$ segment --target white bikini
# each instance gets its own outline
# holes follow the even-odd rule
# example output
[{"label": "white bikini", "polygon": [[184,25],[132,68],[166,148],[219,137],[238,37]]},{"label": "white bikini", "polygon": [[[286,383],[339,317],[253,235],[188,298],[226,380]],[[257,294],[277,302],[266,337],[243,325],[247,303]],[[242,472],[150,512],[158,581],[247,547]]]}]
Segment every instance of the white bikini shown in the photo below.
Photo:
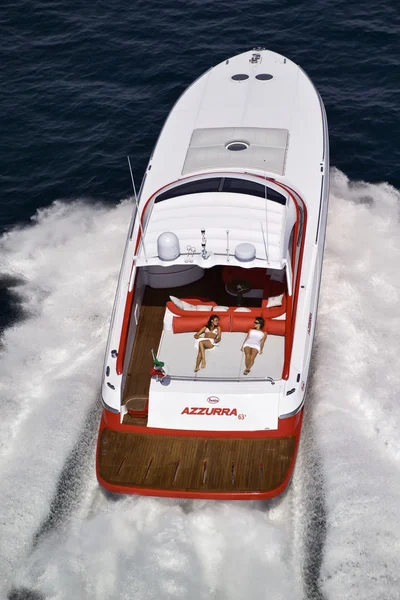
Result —
[{"label": "white bikini", "polygon": [[[199,348],[199,343],[205,340],[210,341],[214,347],[214,346],[218,346],[218,342],[215,342],[215,338],[211,338],[201,337],[203,338],[199,338],[195,339],[195,348]],[[203,335],[206,333],[213,333],[218,334],[218,328],[216,327],[212,330],[210,330],[207,326]],[[213,350],[214,348],[211,348],[207,350]]]},{"label": "white bikini", "polygon": [[243,346],[243,348],[248,347],[255,349],[259,352],[260,352],[261,347],[260,345],[262,340],[264,336],[264,332],[260,330],[253,329],[251,330],[250,331],[249,336]]}]

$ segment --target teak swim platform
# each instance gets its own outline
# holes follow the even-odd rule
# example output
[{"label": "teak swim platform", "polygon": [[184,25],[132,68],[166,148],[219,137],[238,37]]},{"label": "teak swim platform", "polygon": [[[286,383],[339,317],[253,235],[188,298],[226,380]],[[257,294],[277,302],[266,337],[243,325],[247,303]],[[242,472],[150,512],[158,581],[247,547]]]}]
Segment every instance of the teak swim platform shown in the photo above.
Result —
[{"label": "teak swim platform", "polygon": [[212,494],[223,493],[227,494],[259,492],[267,493],[281,486],[287,477],[294,455],[296,444],[296,437],[262,439],[179,437],[164,437],[142,434],[123,433],[104,428],[101,433],[99,448],[99,474],[101,479],[118,488],[131,485],[143,493],[147,490],[167,490],[193,493],[200,492]]}]

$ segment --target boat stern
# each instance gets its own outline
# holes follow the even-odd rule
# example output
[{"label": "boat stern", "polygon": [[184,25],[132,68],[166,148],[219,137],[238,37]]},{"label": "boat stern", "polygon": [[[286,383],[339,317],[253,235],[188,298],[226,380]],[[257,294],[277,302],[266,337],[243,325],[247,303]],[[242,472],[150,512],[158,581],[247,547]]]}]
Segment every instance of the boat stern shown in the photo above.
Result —
[{"label": "boat stern", "polygon": [[118,416],[104,410],[100,426],[97,450],[97,475],[100,485],[112,492],[167,497],[232,500],[267,499],[281,494],[290,482],[295,462],[300,434],[303,410],[297,416],[282,421],[281,428],[275,431],[242,432],[236,431],[179,431],[121,425]]}]

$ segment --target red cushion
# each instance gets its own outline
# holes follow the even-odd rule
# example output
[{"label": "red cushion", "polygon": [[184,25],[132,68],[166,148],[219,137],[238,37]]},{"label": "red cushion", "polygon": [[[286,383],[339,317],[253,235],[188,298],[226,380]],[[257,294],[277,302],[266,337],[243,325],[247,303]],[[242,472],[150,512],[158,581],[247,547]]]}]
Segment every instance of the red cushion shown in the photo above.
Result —
[{"label": "red cushion", "polygon": [[231,332],[246,332],[254,326],[254,321],[256,316],[262,316],[260,315],[251,315],[248,313],[235,313],[232,315]]},{"label": "red cushion", "polygon": [[207,305],[211,305],[216,306],[216,303],[213,301],[206,299],[208,298],[203,297],[201,298],[182,298],[183,301],[190,303],[194,305],[204,304]]},{"label": "red cushion", "polygon": [[[254,326],[254,320],[255,316],[259,316],[261,315],[249,316],[243,316],[247,313],[237,313],[232,316],[231,332],[242,332],[247,333],[250,328],[251,330]],[[285,336],[285,320],[278,320],[266,319],[265,322],[264,331],[265,331],[273,335],[278,335]]]},{"label": "red cushion", "polygon": [[274,335],[285,336],[285,332],[286,320],[266,319],[265,322],[265,326],[264,328],[269,334]]},{"label": "red cushion", "polygon": [[[202,317],[198,314],[195,316],[173,317],[173,333],[195,332],[199,331],[202,327],[206,325],[209,318],[209,313],[203,313]],[[223,332],[230,332],[230,317],[225,315],[223,316],[219,314],[219,324]]]}]

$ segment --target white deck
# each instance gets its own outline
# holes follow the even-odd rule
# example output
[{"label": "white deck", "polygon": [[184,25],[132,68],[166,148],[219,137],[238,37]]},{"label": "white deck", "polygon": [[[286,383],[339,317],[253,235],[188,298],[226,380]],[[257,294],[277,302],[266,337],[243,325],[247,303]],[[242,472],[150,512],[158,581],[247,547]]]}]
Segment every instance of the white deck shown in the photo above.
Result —
[{"label": "white deck", "polygon": [[281,380],[284,358],[284,337],[280,336],[269,335],[265,344],[263,354],[257,356],[250,374],[246,376],[242,375],[245,368],[244,361],[244,354],[240,349],[247,334],[236,332],[222,333],[222,338],[220,344],[212,350],[206,350],[206,368],[194,373],[194,367],[196,362],[197,352],[193,333],[182,333],[176,334],[168,331],[164,331],[161,339],[157,357],[167,365],[170,377],[178,377],[202,379],[232,379],[247,380],[256,378],[263,379],[270,377],[275,380]]},{"label": "white deck", "polygon": [[[241,135],[245,129],[284,130],[288,132],[286,143],[276,143],[281,162],[270,159],[247,169],[241,164],[225,168],[236,175],[273,177],[275,186],[286,184],[302,196],[308,209],[301,277],[302,286],[299,291],[289,378],[282,386],[279,414],[293,413],[301,404],[306,384],[314,330],[327,214],[329,152],[326,116],[320,97],[305,73],[289,59],[267,50],[250,51],[224,61],[195,81],[178,100],[165,123],[149,162],[139,197],[139,212],[134,211],[119,281],[113,319],[107,346],[102,393],[103,403],[112,410],[119,411],[122,378],[117,369],[117,355],[113,349],[119,348],[126,301],[126,290],[132,290],[140,257],[134,265],[140,231],[138,214],[145,218],[146,234],[151,252],[151,236],[166,230],[166,222],[159,222],[153,232],[152,220],[162,216],[162,210],[172,208],[171,200],[157,204],[152,214],[151,197],[160,190],[188,176],[211,176],[221,170],[219,158],[204,174],[197,159],[206,160],[209,146],[211,153],[211,131],[234,128]],[[193,219],[191,225],[196,231],[196,240],[189,243],[199,249],[201,244],[199,229],[206,228],[207,250],[211,255],[202,265],[197,255],[192,263],[203,267],[227,263],[226,229],[230,230],[229,249],[233,251],[236,240],[243,242],[252,238],[257,250],[257,260],[265,264],[265,249],[261,223],[265,232],[270,267],[282,269],[286,257],[282,250],[287,248],[289,240],[286,235],[290,228],[287,214],[285,228],[280,218],[272,220],[268,201],[258,204],[268,205],[268,214],[242,220],[246,230],[236,236],[234,230],[243,228],[241,217],[238,228],[228,207],[223,207],[223,193],[219,193],[212,208],[208,208],[206,224],[197,212],[192,218],[192,209],[206,201],[205,196],[194,205],[185,207],[185,217]],[[196,377],[195,387],[208,384],[206,377],[224,377],[223,372],[234,372],[240,380],[230,380],[232,386],[251,388],[252,380],[241,375],[243,358],[238,340],[236,349],[227,340],[237,334],[224,334],[220,348],[208,353],[207,368]],[[185,368],[188,374],[193,369],[196,356],[191,334],[180,334],[176,336],[183,351],[178,353],[171,335],[162,340],[161,351],[173,374]],[[256,376],[260,368],[262,377],[281,378],[284,339],[270,336],[268,343],[271,350],[258,357],[251,375]],[[223,210],[223,231],[212,231],[213,218],[219,219],[218,210]],[[231,152],[227,150],[224,160],[239,160],[247,151]],[[197,153],[199,138],[207,134],[207,149]],[[271,264],[271,259],[277,258],[271,245],[279,247],[280,265]],[[172,393],[179,381],[175,379],[164,394]],[[287,396],[286,389],[296,388],[296,393]],[[250,196],[246,200],[246,208],[252,210]],[[161,385],[154,391],[162,400]],[[248,77],[238,82],[237,74],[243,74]],[[182,382],[186,387],[194,385],[192,380]],[[270,149],[270,142],[265,141],[265,152]],[[182,254],[179,264],[184,264],[186,256]],[[257,231],[251,227],[257,220]],[[255,145],[254,139],[249,139],[250,145]],[[167,347],[169,337],[173,346]],[[277,343],[276,352],[271,343]],[[310,312],[313,316],[310,329]],[[188,250],[183,246],[181,254]],[[260,385],[272,385],[260,381]],[[219,255],[221,245],[224,253]]]},{"label": "white deck", "polygon": [[[318,211],[322,173],[320,167],[324,155],[321,106],[315,88],[304,72],[292,61],[274,52],[266,50],[259,52],[261,60],[252,64],[253,51],[249,51],[222,62],[199,78],[180,98],[168,118],[156,146],[143,190],[141,201],[145,202],[154,192],[169,183],[181,179],[183,169],[187,175],[188,164],[184,167],[195,130],[209,130],[237,128],[238,132],[243,128],[275,129],[288,131],[288,139],[285,157],[284,175],[277,175],[275,164],[269,166],[268,161],[248,170],[277,177],[278,182],[282,177],[293,183],[307,200],[308,205]],[[226,159],[239,160],[239,154],[243,159],[246,152],[226,152]],[[241,81],[232,81],[232,76],[239,73],[248,74],[248,79]],[[268,81],[258,81],[255,76],[265,73],[272,74],[272,79]],[[190,160],[190,169],[202,170],[201,165]],[[220,168],[214,160],[214,170]],[[243,165],[234,165],[242,171]],[[230,156],[237,153],[238,158]]]},{"label": "white deck", "polygon": [[201,379],[195,381],[177,380],[171,379],[168,386],[154,380],[151,381],[149,405],[148,426],[166,429],[179,429],[221,431],[254,431],[267,429],[272,430],[277,429],[279,409],[279,399],[282,392],[282,381],[273,385],[269,382],[252,380],[242,381],[208,381]]}]

